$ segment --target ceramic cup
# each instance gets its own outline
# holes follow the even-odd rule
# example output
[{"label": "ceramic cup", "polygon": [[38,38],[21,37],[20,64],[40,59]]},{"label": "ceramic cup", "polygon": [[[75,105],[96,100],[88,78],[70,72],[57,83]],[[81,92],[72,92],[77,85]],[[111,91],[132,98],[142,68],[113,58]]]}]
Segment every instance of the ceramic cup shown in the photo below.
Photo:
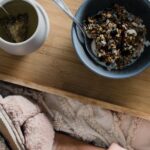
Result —
[{"label": "ceramic cup", "polygon": [[47,13],[45,11],[40,4],[35,1],[37,0],[0,0],[0,5],[5,7],[4,8],[12,15],[13,14],[15,15],[24,13],[28,13],[29,19],[29,23],[28,28],[29,26],[29,31],[28,39],[25,41],[19,43],[15,43],[9,42],[5,40],[2,38],[0,38],[0,48],[9,53],[15,55],[26,55],[30,53],[35,51],[40,48],[48,36],[49,30],[49,21]]}]

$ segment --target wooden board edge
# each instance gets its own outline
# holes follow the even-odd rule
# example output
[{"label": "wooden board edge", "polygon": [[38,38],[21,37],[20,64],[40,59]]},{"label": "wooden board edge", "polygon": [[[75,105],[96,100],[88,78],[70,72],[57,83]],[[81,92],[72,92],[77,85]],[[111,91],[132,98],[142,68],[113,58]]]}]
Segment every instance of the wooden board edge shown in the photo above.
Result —
[{"label": "wooden board edge", "polygon": [[87,97],[80,95],[75,94],[70,92],[65,91],[51,87],[48,87],[36,84],[32,82],[23,80],[7,75],[0,74],[0,80],[8,82],[19,85],[33,89],[48,93],[64,97],[68,98],[72,98],[73,100],[77,100],[81,102],[82,103],[86,104],[90,104],[101,107],[102,108],[122,113],[127,113],[133,116],[142,118],[148,120],[150,120],[150,114],[145,112],[143,112],[129,108],[117,105],[102,101],[103,100],[99,100]]}]

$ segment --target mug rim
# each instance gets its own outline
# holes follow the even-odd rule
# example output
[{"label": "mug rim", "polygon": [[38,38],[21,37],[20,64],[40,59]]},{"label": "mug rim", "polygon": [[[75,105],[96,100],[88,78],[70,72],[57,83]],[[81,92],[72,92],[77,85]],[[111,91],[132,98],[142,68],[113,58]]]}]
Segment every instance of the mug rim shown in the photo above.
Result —
[{"label": "mug rim", "polygon": [[[38,21],[37,26],[34,32],[31,37],[26,40],[25,41],[16,43],[10,42],[0,37],[0,40],[6,44],[9,44],[11,46],[19,46],[27,43],[33,39],[36,35],[37,34],[40,27],[39,20],[40,17],[38,8],[35,6],[37,5],[32,2],[33,1],[27,0],[21,0],[24,1],[33,7],[36,12]],[[2,0],[1,2],[2,6],[8,3],[9,2],[13,1],[11,0]],[[35,1],[36,4],[37,2]]]}]

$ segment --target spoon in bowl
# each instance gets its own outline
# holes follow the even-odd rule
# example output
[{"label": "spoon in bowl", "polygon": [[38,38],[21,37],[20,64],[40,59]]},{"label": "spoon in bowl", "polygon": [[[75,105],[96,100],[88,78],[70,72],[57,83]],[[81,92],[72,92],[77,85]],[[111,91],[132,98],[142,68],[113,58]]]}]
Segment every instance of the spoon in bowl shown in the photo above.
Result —
[{"label": "spoon in bowl", "polygon": [[67,5],[68,4],[65,4],[64,0],[53,0],[58,7],[64,12],[65,12],[66,16],[67,14],[72,21],[73,19],[73,21],[82,33],[84,40],[84,44],[87,51],[90,56],[96,63],[101,65],[100,61],[99,61],[98,57],[96,57],[93,51],[91,46],[92,42],[92,40],[88,38],[88,37],[84,28],[84,27],[79,21],[73,14]]},{"label": "spoon in bowl", "polygon": [[9,16],[9,14],[7,10],[1,5],[0,6],[0,7],[7,16]]}]

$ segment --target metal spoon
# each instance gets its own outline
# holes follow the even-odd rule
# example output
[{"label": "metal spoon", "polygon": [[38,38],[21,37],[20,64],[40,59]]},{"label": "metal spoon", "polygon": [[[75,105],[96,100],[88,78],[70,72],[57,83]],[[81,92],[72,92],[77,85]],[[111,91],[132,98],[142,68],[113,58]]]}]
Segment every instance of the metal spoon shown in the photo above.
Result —
[{"label": "metal spoon", "polygon": [[86,31],[85,31],[83,26],[79,21],[72,13],[68,6],[65,4],[64,0],[53,0],[60,9],[68,15],[71,20],[73,20],[73,21],[80,30],[82,32],[84,39],[84,45],[87,51],[90,56],[96,63],[101,64],[98,58],[94,53],[92,50],[91,46],[92,40],[87,37]]},{"label": "metal spoon", "polygon": [[0,7],[7,16],[9,16],[9,14],[7,10],[1,5],[0,6]]}]

